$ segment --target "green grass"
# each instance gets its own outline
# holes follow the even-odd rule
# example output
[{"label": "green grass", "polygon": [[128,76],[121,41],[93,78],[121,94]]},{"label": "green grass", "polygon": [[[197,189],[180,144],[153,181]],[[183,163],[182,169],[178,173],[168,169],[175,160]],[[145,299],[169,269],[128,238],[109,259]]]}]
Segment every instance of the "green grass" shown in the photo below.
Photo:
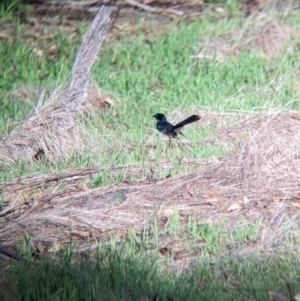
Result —
[{"label": "green grass", "polygon": [[25,12],[23,11],[26,10],[26,6],[24,4],[25,1],[23,0],[2,0],[0,6],[0,19],[4,18],[5,19],[12,19],[16,21],[19,19],[21,12]]},{"label": "green grass", "polygon": [[[147,231],[140,235],[134,232],[129,232],[125,240],[121,243],[112,239],[106,247],[97,241],[97,253],[93,252],[79,255],[75,253],[76,243],[66,249],[58,251],[54,254],[45,254],[38,260],[30,257],[32,238],[26,236],[21,249],[23,256],[23,261],[7,266],[5,279],[0,280],[0,294],[1,300],[11,300],[12,296],[19,300],[140,300],[147,297],[151,300],[268,300],[267,291],[274,291],[289,296],[287,282],[290,287],[293,295],[299,292],[300,262],[296,252],[285,253],[283,248],[278,247],[277,252],[272,255],[240,255],[235,251],[220,252],[224,238],[224,227],[196,223],[194,218],[185,228],[178,227],[179,223],[171,220],[167,232],[178,241],[184,232],[189,233],[190,238],[196,238],[199,253],[193,267],[178,274],[173,271],[168,266],[176,252],[171,249],[169,254],[163,256],[171,258],[163,261],[157,257],[155,250],[161,250],[164,241],[156,238],[155,227],[154,223],[152,235]],[[251,241],[256,234],[255,230],[249,237],[249,230],[247,225],[239,229],[241,240],[234,242],[240,245]],[[190,254],[196,250],[189,249]],[[299,243],[293,240],[294,246]]]},{"label": "green grass", "polygon": [[[202,60],[192,57],[197,49],[197,44],[206,39],[215,37],[243,26],[244,20],[239,18],[225,19],[218,22],[208,16],[202,22],[180,23],[162,36],[147,37],[142,29],[134,38],[125,33],[117,41],[104,45],[98,64],[94,67],[93,78],[103,90],[113,94],[117,98],[116,107],[118,117],[113,116],[112,110],[90,115],[88,121],[84,121],[83,127],[87,127],[90,134],[87,143],[87,149],[69,159],[67,165],[71,167],[87,167],[96,163],[102,166],[126,166],[130,165],[147,166],[154,160],[149,160],[149,154],[146,146],[155,128],[155,120],[151,117],[154,113],[161,112],[169,116],[175,109],[185,111],[192,107],[204,109],[250,111],[276,107],[299,108],[299,95],[294,87],[297,81],[294,75],[299,67],[299,48],[292,54],[285,53],[275,60],[268,60],[246,51],[238,58],[233,57],[223,62],[211,60]],[[36,104],[36,96],[28,100],[20,99],[11,100],[9,92],[21,86],[46,88],[49,94],[56,86],[67,83],[70,76],[70,70],[80,42],[80,35],[74,40],[58,31],[54,35],[53,40],[39,40],[34,44],[20,40],[25,28],[19,27],[19,37],[13,43],[3,42],[0,51],[0,103],[2,110],[0,122],[0,136],[4,137],[24,119]],[[208,139],[218,130],[212,126],[211,128],[188,128],[185,133],[189,140],[193,142],[200,140],[200,144],[182,150],[175,144],[175,151],[170,152],[160,137],[155,141],[160,144],[155,156],[158,164],[166,158],[178,163],[183,157],[198,159],[225,155],[229,151],[220,146],[201,143],[203,139]],[[52,62],[46,54],[51,45],[57,45],[60,55]],[[94,147],[99,135],[105,138],[105,145]],[[16,172],[16,177],[26,173],[30,168],[25,168]],[[2,180],[7,180],[14,175],[2,174]],[[55,170],[66,163],[65,159],[53,168]],[[180,167],[170,172],[174,174],[185,170]],[[120,174],[119,180],[127,176]],[[40,49],[44,53],[39,55]],[[131,143],[134,147],[128,148]],[[84,32],[82,27],[79,32]]]},{"label": "green grass", "polygon": [[[297,92],[292,89],[294,71],[299,68],[299,51],[289,54],[284,54],[276,60],[270,61],[246,52],[240,57],[222,62],[218,62],[211,60],[200,60],[192,57],[197,48],[197,44],[209,37],[216,37],[242,25],[243,20],[224,20],[217,23],[213,20],[206,18],[201,23],[195,22],[188,25],[181,23],[163,36],[154,37],[149,40],[141,30],[137,37],[129,39],[126,33],[119,41],[112,44],[106,44],[99,61],[94,70],[94,78],[104,90],[111,92],[121,98],[118,108],[119,117],[128,125],[133,125],[133,129],[144,131],[144,127],[148,125],[151,114],[158,111],[169,113],[175,108],[187,108],[191,106],[201,106],[223,110],[234,109],[250,110],[261,107],[288,106],[294,108],[299,108]],[[71,67],[77,50],[79,39],[72,39],[57,32],[51,43],[39,41],[35,47],[26,42],[16,40],[14,43],[4,42],[0,50],[1,90],[1,104],[10,117],[18,115],[23,108],[8,103],[7,98],[8,92],[22,85],[52,88],[58,83],[65,83],[69,79]],[[46,53],[51,44],[58,45],[60,56],[53,62],[48,62],[46,54],[39,56],[37,50],[42,50]],[[270,90],[263,96],[258,93],[254,93],[257,89],[264,87]],[[112,125],[115,119],[108,113],[104,120]],[[276,91],[276,99],[274,99],[276,85],[280,85],[280,92]],[[2,123],[8,118],[3,113]],[[2,131],[2,135],[8,133]]]},{"label": "green grass", "polygon": [[[0,132],[0,136],[6,136],[17,124],[25,119],[29,112],[33,110],[37,102],[37,98],[33,96],[28,99],[22,97],[14,99],[9,96],[9,92],[13,91],[23,86],[29,88],[47,89],[48,93],[46,93],[45,97],[59,85],[67,83],[69,79],[73,61],[77,51],[77,46],[80,41],[80,37],[72,39],[64,35],[60,31],[56,31],[52,40],[43,39],[36,44],[21,40],[24,33],[24,28],[18,24],[17,36],[15,42],[6,41],[2,42],[0,49],[0,103],[1,107]],[[47,52],[52,45],[58,45],[59,51],[58,58],[53,62],[49,58]],[[83,31],[80,27],[78,31]]]},{"label": "green grass", "polygon": [[[241,267],[239,258],[227,258],[215,265],[202,262],[195,271],[176,276],[167,272],[163,274],[159,272],[155,262],[145,261],[137,256],[133,258],[123,258],[117,252],[113,252],[109,259],[92,261],[83,260],[76,265],[65,262],[54,262],[46,260],[32,264],[23,264],[16,266],[6,282],[6,287],[2,293],[8,295],[4,300],[11,300],[12,294],[16,295],[18,300],[103,300],[140,300],[147,297],[152,300],[244,300],[248,298],[255,300],[269,300],[267,294],[269,290],[282,292],[285,296],[289,296],[289,292],[286,286],[287,281],[295,295],[298,291],[299,287],[298,281],[300,268],[299,260],[296,256],[289,259],[277,257],[263,258],[250,258],[247,267]],[[6,292],[9,281],[17,281],[14,292]],[[274,271],[280,271],[274,275]],[[269,274],[273,276],[271,281]]]},{"label": "green grass", "polygon": [[[214,26],[212,31],[212,23],[206,20],[202,23],[197,23],[176,27],[163,37],[158,38],[146,43],[145,37],[141,34],[133,44],[125,39],[110,52],[105,52],[95,70],[95,78],[103,88],[109,91],[115,91],[133,104],[126,105],[119,114],[128,122],[139,114],[141,121],[147,122],[144,117],[150,115],[154,112],[161,111],[167,112],[177,107],[184,108],[195,105],[224,110],[233,109],[251,110],[255,107],[261,107],[284,106],[294,98],[298,100],[297,95],[291,88],[289,79],[293,79],[293,71],[299,67],[298,57],[299,53],[291,55],[286,55],[275,61],[270,61],[244,52],[239,59],[234,58],[225,62],[205,61],[191,58],[196,48],[197,43],[209,34],[213,36],[218,35],[237,26],[236,24],[227,24],[221,29],[222,23]],[[269,93],[263,98],[259,94],[253,92],[259,87],[265,87],[271,90],[278,83],[283,85],[274,102],[274,93]],[[295,108],[299,104],[293,104]]]},{"label": "green grass", "polygon": [[[87,184],[92,188],[127,181],[150,181],[197,170],[198,166],[181,164],[183,159],[197,160],[226,155],[231,151],[217,144],[205,143],[219,130],[215,123],[207,127],[189,127],[184,132],[192,144],[186,145],[174,143],[170,146],[155,131],[155,121],[151,116],[158,112],[171,116],[170,121],[176,121],[180,118],[176,112],[191,112],[195,109],[227,111],[252,111],[281,107],[299,110],[299,96],[296,88],[300,63],[299,43],[295,45],[294,54],[284,53],[276,59],[268,60],[245,50],[240,57],[232,57],[222,62],[193,58],[198,43],[221,35],[244,26],[246,21],[237,16],[237,1],[227,1],[227,10],[231,10],[231,18],[217,21],[208,14],[201,22],[179,23],[164,35],[148,37],[141,28],[137,36],[121,35],[120,39],[105,44],[101,52],[100,59],[93,72],[93,78],[103,90],[115,96],[118,115],[114,116],[113,109],[101,112],[90,112],[78,122],[87,147],[50,165],[42,161],[33,166],[20,162],[15,166],[0,171],[0,183],[36,172],[51,172],[60,173],[69,168],[91,167],[97,164],[105,169]],[[168,225],[162,229],[156,218],[144,233],[129,232],[124,242],[111,240],[107,248],[98,242],[98,255],[80,259],[73,254],[76,244],[63,251],[47,255],[41,260],[32,260],[31,255],[32,237],[27,236],[19,250],[25,261],[8,268],[8,273],[4,280],[5,289],[0,291],[11,299],[12,289],[16,300],[140,300],[146,296],[151,300],[268,300],[267,290],[278,291],[288,296],[286,285],[288,281],[294,295],[299,292],[300,262],[292,249],[299,249],[299,233],[290,241],[288,235],[283,243],[286,249],[279,245],[277,253],[270,254],[237,256],[238,251],[256,244],[260,237],[262,219],[230,229],[225,224],[213,225],[190,216],[186,226],[182,228],[179,211],[168,217]],[[73,39],[59,31],[55,31],[53,39],[42,39],[34,42],[22,39],[26,25],[17,24],[17,37],[13,42],[1,40],[0,55],[0,137],[5,137],[24,119],[37,103],[36,97],[12,100],[9,93],[21,86],[45,88],[47,96],[59,85],[66,86],[84,27],[79,28],[80,35]],[[174,263],[177,247],[198,260],[194,268],[180,274],[173,274],[167,263]],[[59,56],[53,62],[47,55],[47,50],[54,44],[59,48]],[[299,20],[299,14],[295,13],[286,22],[295,26]],[[130,167],[145,168],[144,173],[132,174]],[[169,169],[163,168],[166,160],[174,165]],[[159,259],[157,254],[163,250],[168,251]],[[120,169],[117,173],[111,171],[112,166]],[[150,148],[149,144],[156,144],[156,148]]]}]

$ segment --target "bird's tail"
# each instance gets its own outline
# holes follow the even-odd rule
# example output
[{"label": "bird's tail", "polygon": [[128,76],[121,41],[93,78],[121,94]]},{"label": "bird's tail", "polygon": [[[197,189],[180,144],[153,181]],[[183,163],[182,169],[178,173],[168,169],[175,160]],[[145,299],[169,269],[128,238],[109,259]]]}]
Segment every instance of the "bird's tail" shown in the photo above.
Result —
[{"label": "bird's tail", "polygon": [[198,115],[191,115],[191,116],[182,121],[174,126],[174,130],[179,129],[186,125],[197,121],[201,119],[202,118]]}]

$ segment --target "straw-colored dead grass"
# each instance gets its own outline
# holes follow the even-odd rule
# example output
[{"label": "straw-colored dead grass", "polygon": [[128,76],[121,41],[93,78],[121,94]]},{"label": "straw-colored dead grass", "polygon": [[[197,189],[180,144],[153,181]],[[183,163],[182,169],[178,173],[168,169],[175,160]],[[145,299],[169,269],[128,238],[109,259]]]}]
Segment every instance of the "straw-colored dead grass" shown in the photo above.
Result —
[{"label": "straw-colored dead grass", "polygon": [[281,111],[276,112],[262,114],[245,122],[237,128],[228,132],[225,137],[219,137],[225,141],[231,136],[231,142],[237,145],[242,143],[243,147],[241,149],[238,147],[236,153],[232,158],[227,160],[218,171],[223,178],[226,173],[227,181],[232,183],[239,184],[242,189],[252,189],[257,192],[268,189],[274,192],[278,189],[280,190],[284,184],[284,191],[290,185],[292,194],[300,179],[300,167],[299,162],[300,148],[300,135],[299,131],[300,121],[300,112],[292,111],[287,112]]},{"label": "straw-colored dead grass", "polygon": [[27,161],[32,163],[38,160],[45,155],[51,163],[63,156],[67,156],[83,144],[76,126],[74,111],[63,104],[62,99],[65,94],[57,90],[47,101],[44,105],[38,105],[30,117],[26,119],[20,127],[12,131],[6,138],[1,141],[0,154],[0,162],[3,169],[20,161]]},{"label": "straw-colored dead grass", "polygon": [[293,52],[292,47],[293,43],[292,36],[293,31],[289,27],[282,25],[280,21],[276,19],[268,20],[264,16],[256,15],[252,15],[247,21],[246,25],[241,29],[233,31],[202,44],[200,46],[195,57],[209,59],[215,59],[219,61],[223,61],[229,57],[239,55],[243,50],[247,50],[253,53],[256,53],[271,59],[280,55],[283,49],[287,48],[289,52]]},{"label": "straw-colored dead grass", "polygon": [[53,92],[48,100],[42,105],[42,97],[39,104],[29,117],[25,120],[23,124],[12,132],[6,138],[1,141],[0,148],[0,168],[6,168],[11,165],[21,161],[26,161],[31,163],[44,157],[51,162],[63,157],[67,157],[82,145],[82,141],[78,132],[75,121],[78,114],[83,112],[83,104],[87,97],[91,71],[93,66],[97,60],[100,49],[108,29],[115,18],[113,14],[116,10],[114,7],[101,7],[84,37],[73,66],[72,75],[68,89],[65,91],[58,91]]},{"label": "straw-colored dead grass", "polygon": [[274,11],[277,14],[286,15],[298,7],[298,2],[295,0],[284,0],[286,1],[278,0],[245,0],[244,3],[244,9],[246,17],[252,15],[250,14],[256,13],[259,11],[263,11],[270,10]]},{"label": "straw-colored dead grass", "polygon": [[[112,234],[116,237],[123,237],[130,228],[140,232],[144,229],[149,229],[154,217],[167,221],[169,216],[179,211],[182,224],[185,224],[189,216],[195,216],[201,221],[217,223],[228,217],[229,227],[237,227],[247,222],[251,223],[261,218],[263,225],[260,242],[254,247],[258,248],[279,239],[284,230],[293,228],[298,222],[300,202],[300,179],[299,140],[300,113],[291,111],[277,111],[258,115],[243,121],[235,128],[216,136],[216,140],[225,144],[235,146],[235,150],[227,159],[209,164],[200,164],[197,173],[178,176],[156,181],[147,180],[133,183],[128,182],[92,189],[85,187],[86,180],[99,170],[87,170],[68,172],[60,176],[48,175],[27,177],[5,184],[3,194],[8,200],[1,216],[1,224],[0,235],[3,247],[11,247],[20,244],[24,231],[32,236],[35,242],[50,250],[56,241],[61,245],[76,241],[78,250],[83,250],[95,245],[93,234],[101,241]],[[22,193],[27,194],[31,186],[35,192],[42,186],[49,193],[26,203],[20,202]],[[122,192],[127,198],[114,203],[108,201],[108,197],[115,191]],[[63,183],[66,188],[57,193],[56,187]],[[132,172],[143,172],[132,167]],[[184,251],[182,246],[178,254]],[[19,195],[19,199],[11,196]],[[174,245],[173,249],[179,248]]]},{"label": "straw-colored dead grass", "polygon": [[[140,181],[123,183],[93,189],[87,188],[87,184],[95,175],[105,171],[101,168],[66,171],[59,175],[32,175],[3,184],[1,192],[4,199],[4,209],[0,214],[0,226],[1,247],[12,248],[19,246],[25,233],[33,237],[33,245],[41,250],[51,250],[56,243],[57,247],[76,241],[77,250],[81,251],[95,246],[94,237],[103,242],[112,234],[118,238],[122,238],[128,230],[133,229],[139,233],[143,230],[149,230],[154,218],[158,218],[162,227],[167,223],[170,216],[179,211],[183,226],[190,216],[196,216],[200,222],[207,221],[217,223],[227,217],[229,227],[236,227],[246,222],[252,223],[259,218],[263,218],[263,229],[260,241],[255,248],[262,247],[280,237],[284,230],[298,224],[300,201],[299,185],[300,181],[299,140],[300,113],[289,111],[275,111],[258,114],[254,117],[233,116],[241,120],[231,129],[221,122],[225,119],[208,114],[202,119],[208,124],[217,120],[219,132],[215,138],[215,142],[235,150],[224,160],[211,161],[209,165],[200,161],[197,172],[154,181],[157,177],[149,167],[139,168],[132,166],[127,166],[127,173],[144,176]],[[47,158],[50,162],[60,157],[66,157],[83,145],[75,120],[76,106],[65,104],[62,100],[66,95],[75,101],[78,97],[75,92],[69,93],[56,91],[46,103],[37,107],[36,111],[23,125],[4,140],[0,152],[0,162],[6,166],[15,163],[21,158],[33,162],[46,154]],[[237,35],[239,43],[229,47],[229,52],[235,51],[239,53],[242,47],[257,45],[269,56],[275,55],[290,38],[288,30],[275,20],[263,24],[256,33],[248,31],[253,24]],[[175,258],[191,257],[183,247],[178,245],[168,237],[162,237],[166,239],[165,246],[173,244],[172,249],[176,254]],[[95,88],[85,102],[92,104],[96,98],[100,99],[100,107],[114,104],[111,100],[103,101],[99,89]],[[85,75],[80,71],[72,79],[70,87],[80,82],[78,87],[87,86],[90,68]],[[109,203],[109,196],[116,191],[123,192],[125,199]],[[86,89],[80,89],[80,98],[84,101]],[[119,173],[119,167],[112,167],[112,176]],[[173,162],[168,162],[160,168],[168,170]],[[174,112],[176,118],[183,118],[178,112]],[[180,164],[191,164],[188,158]],[[223,51],[219,44],[218,49]]]}]

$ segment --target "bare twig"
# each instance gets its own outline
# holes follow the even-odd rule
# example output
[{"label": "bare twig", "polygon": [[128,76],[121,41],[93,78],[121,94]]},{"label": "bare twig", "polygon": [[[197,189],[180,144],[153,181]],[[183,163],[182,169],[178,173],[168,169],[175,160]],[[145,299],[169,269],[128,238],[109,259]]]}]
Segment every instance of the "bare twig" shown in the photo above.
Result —
[{"label": "bare twig", "polygon": [[185,13],[183,11],[179,11],[172,8],[165,8],[167,9],[157,8],[153,7],[139,2],[135,0],[125,0],[125,4],[126,3],[132,6],[140,8],[146,11],[148,11],[152,13],[164,13],[173,14],[179,16],[183,16]]},{"label": "bare twig", "polygon": [[11,253],[12,252],[7,251],[7,250],[0,247],[0,253],[1,253],[10,258],[18,261],[21,261],[22,259],[19,255]]}]

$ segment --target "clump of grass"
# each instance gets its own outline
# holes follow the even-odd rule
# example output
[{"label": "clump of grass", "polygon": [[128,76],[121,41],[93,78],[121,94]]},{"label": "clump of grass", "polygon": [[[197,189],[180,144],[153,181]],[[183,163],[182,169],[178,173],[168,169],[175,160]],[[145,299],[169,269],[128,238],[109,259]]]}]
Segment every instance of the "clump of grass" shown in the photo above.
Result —
[{"label": "clump of grass", "polygon": [[[197,49],[199,42],[204,42],[208,37],[212,39],[244,25],[240,17],[216,22],[208,17],[200,22],[180,23],[165,34],[149,38],[141,29],[136,37],[131,37],[129,43],[126,33],[118,40],[104,46],[98,65],[94,69],[94,78],[101,88],[112,93],[118,98],[113,109],[89,116],[91,125],[87,130],[95,136],[89,135],[87,141],[88,147],[68,160],[69,166],[86,167],[95,164],[102,166],[125,165],[149,166],[153,156],[149,152],[148,143],[151,138],[151,129],[155,129],[155,123],[151,117],[154,113],[161,112],[172,118],[174,110],[186,112],[192,108],[212,108],[218,110],[237,110],[250,111],[254,108],[270,108],[279,106],[289,108],[298,108],[297,92],[293,83],[293,72],[299,64],[298,51],[280,56],[272,61],[253,55],[246,51],[238,57],[222,62],[212,60],[198,59],[193,56]],[[30,110],[34,107],[36,99],[32,98],[25,102],[20,99],[11,102],[9,92],[25,84],[34,87],[49,88],[68,80],[79,40],[79,35],[75,40],[58,31],[54,36],[54,40],[48,43],[37,41],[35,45],[22,42],[5,43],[1,50],[0,69],[3,70],[1,83],[0,102],[3,112],[0,122],[0,136],[5,136],[20,122],[24,119]],[[212,156],[222,156],[231,150],[224,150],[224,146],[202,143],[200,147],[196,144],[189,148],[181,149],[175,145],[176,151],[168,152],[160,142],[160,137],[154,159],[159,163],[167,158],[174,162],[180,162],[181,158],[208,158]],[[190,126],[186,131],[187,136],[192,142],[211,137],[218,129],[212,127],[194,130]],[[48,60],[47,50],[53,43],[59,50],[59,54],[54,61]],[[171,171],[172,175],[186,170],[178,168]],[[99,145],[99,135],[105,138],[106,142]],[[118,112],[118,117],[114,116],[114,111]],[[61,163],[55,163],[58,167]]]},{"label": "clump of grass", "polygon": [[[21,162],[12,168],[1,171],[2,181],[36,171],[61,171],[68,167],[89,167],[97,164],[108,168],[90,181],[91,188],[127,180],[155,180],[194,170],[190,166],[186,168],[181,165],[185,157],[193,161],[227,153],[223,146],[198,142],[215,134],[219,128],[213,125],[209,128],[188,128],[186,134],[192,143],[184,145],[175,142],[169,147],[161,137],[151,132],[155,125],[150,116],[160,111],[175,120],[191,110],[208,107],[217,110],[234,110],[251,111],[255,109],[279,107],[299,108],[299,99],[295,87],[294,72],[299,66],[299,49],[295,49],[294,54],[286,53],[270,61],[245,51],[237,58],[221,62],[214,60],[198,60],[193,55],[199,42],[203,42],[207,37],[214,38],[245,24],[241,19],[222,20],[218,23],[208,17],[200,22],[182,23],[163,36],[148,38],[142,31],[129,42],[125,34],[118,43],[106,44],[98,65],[95,69],[94,78],[102,88],[113,93],[119,100],[113,109],[90,115],[89,122],[84,118],[79,121],[86,140],[86,148],[57,162],[40,162],[32,167]],[[27,300],[139,300],[143,299],[166,300],[225,300],[266,299],[268,290],[279,291],[286,295],[286,281],[295,293],[299,292],[300,259],[291,252],[294,246],[285,253],[279,252],[273,256],[265,254],[258,257],[237,256],[239,248],[247,247],[259,239],[261,220],[228,231],[225,227],[191,217],[184,228],[178,211],[166,218],[167,224],[161,225],[156,217],[141,234],[132,232],[124,243],[111,242],[109,248],[99,247],[97,257],[79,260],[72,257],[76,245],[71,244],[60,261],[49,256],[30,263],[33,240],[28,236],[21,249],[25,262],[14,265],[5,280],[6,284],[1,293],[5,295],[9,287],[16,292],[16,299]],[[1,81],[0,104],[4,111],[0,123],[2,137],[10,133],[16,123],[21,122],[35,103],[34,98],[25,104],[19,101],[12,103],[9,99],[9,92],[25,83],[34,86],[50,88],[68,78],[76,49],[73,39],[57,34],[55,42],[61,53],[53,63],[32,48],[30,44],[16,41],[11,44],[6,42],[0,51],[0,67]],[[166,250],[165,262],[183,261],[180,252],[196,259],[188,272],[182,268],[179,276],[157,261],[157,253]],[[133,176],[128,166],[140,166],[139,172]],[[236,11],[236,1],[227,1],[231,5],[232,14]],[[110,169],[117,166],[120,173],[113,173]],[[69,214],[67,205],[63,204],[65,212]],[[166,161],[173,166],[165,168]],[[300,242],[294,241],[297,249]]]},{"label": "clump of grass", "polygon": [[217,258],[213,264],[205,259],[200,260],[196,266],[178,275],[168,270],[158,262],[156,258],[146,257],[143,249],[137,249],[128,256],[128,250],[123,245],[109,250],[98,245],[98,255],[93,259],[87,254],[84,258],[73,261],[74,253],[67,251],[67,256],[54,260],[47,256],[38,261],[30,262],[25,261],[13,264],[6,276],[0,283],[1,288],[0,292],[1,300],[11,300],[12,296],[19,300],[48,300],[52,299],[59,300],[144,300],[213,300],[243,300],[247,299],[262,300],[268,299],[267,291],[281,292],[283,295],[290,296],[286,283],[288,283],[293,295],[299,291],[300,262],[298,256],[292,254],[286,255],[251,257],[243,257],[229,255]]},{"label": "clump of grass", "polygon": [[21,12],[25,10],[25,1],[23,0],[11,0],[13,1],[7,0],[3,0],[0,5],[0,19],[4,18],[9,19],[18,19]]}]

